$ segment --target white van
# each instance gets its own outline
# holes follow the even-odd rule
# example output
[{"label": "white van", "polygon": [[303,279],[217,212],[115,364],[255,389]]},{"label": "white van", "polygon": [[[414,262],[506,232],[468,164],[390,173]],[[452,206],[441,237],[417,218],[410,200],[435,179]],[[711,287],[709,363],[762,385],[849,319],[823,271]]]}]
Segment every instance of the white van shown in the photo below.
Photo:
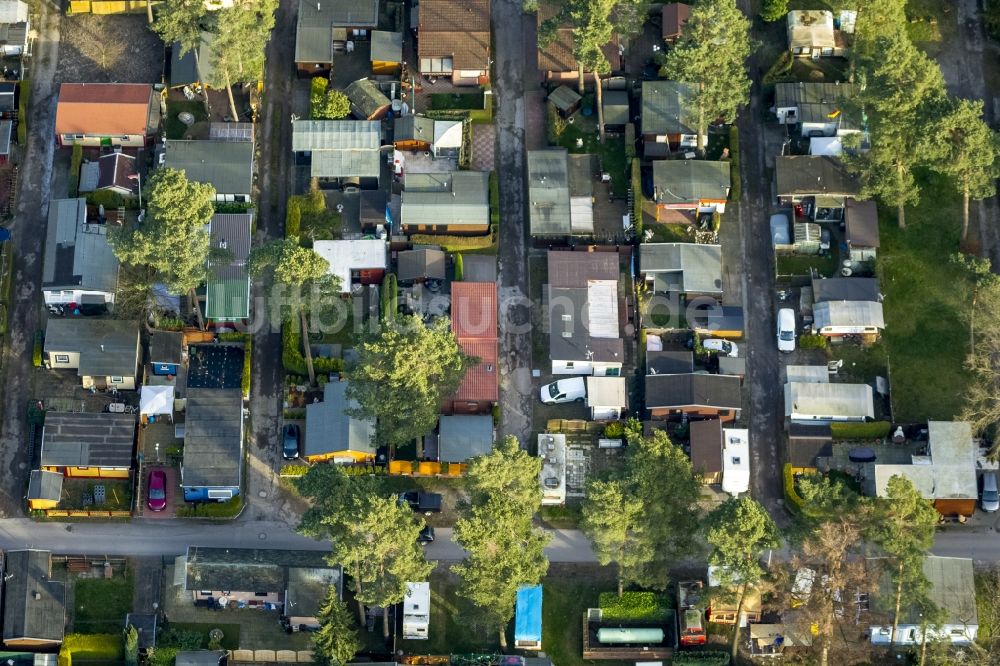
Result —
[{"label": "white van", "polygon": [[582,402],[586,397],[586,387],[584,377],[574,377],[561,380],[545,385],[541,387],[540,396],[541,401],[546,404],[559,404],[573,402]]},{"label": "white van", "polygon": [[779,310],[777,318],[777,342],[779,351],[789,353],[794,351],[796,346],[795,325],[795,315],[793,310],[789,308],[784,308]]}]

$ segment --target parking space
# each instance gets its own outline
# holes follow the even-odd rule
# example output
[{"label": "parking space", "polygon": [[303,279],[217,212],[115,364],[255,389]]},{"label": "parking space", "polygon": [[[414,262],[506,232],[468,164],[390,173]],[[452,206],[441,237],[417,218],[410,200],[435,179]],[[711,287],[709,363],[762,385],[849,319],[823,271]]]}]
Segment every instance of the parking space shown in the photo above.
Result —
[{"label": "parking space", "polygon": [[[179,485],[179,471],[176,467],[159,465],[146,466],[142,471],[142,476],[140,480],[140,495],[136,503],[136,516],[146,519],[155,520],[175,519],[178,506],[183,505],[182,492]],[[149,506],[149,486],[150,476],[153,471],[160,471],[166,476],[165,489],[166,507],[157,511],[151,510]]]}]

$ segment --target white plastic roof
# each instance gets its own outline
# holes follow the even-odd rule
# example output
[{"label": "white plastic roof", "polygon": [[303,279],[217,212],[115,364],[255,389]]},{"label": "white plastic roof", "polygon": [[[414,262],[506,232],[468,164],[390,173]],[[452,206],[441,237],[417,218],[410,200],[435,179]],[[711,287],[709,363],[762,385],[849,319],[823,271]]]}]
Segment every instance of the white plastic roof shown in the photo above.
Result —
[{"label": "white plastic roof", "polygon": [[750,483],[749,452],[749,431],[745,429],[723,429],[723,463],[722,490],[733,495],[748,492]]},{"label": "white plastic roof", "polygon": [[619,337],[617,282],[608,280],[595,280],[588,283],[588,328],[591,338],[598,338],[615,339]]},{"label": "white plastic roof", "polygon": [[173,411],[174,397],[174,386],[153,386],[147,385],[141,387],[140,398],[140,415],[172,415]]},{"label": "white plastic roof", "polygon": [[461,148],[462,144],[462,121],[457,121],[434,120],[434,142],[435,149],[444,148]]}]

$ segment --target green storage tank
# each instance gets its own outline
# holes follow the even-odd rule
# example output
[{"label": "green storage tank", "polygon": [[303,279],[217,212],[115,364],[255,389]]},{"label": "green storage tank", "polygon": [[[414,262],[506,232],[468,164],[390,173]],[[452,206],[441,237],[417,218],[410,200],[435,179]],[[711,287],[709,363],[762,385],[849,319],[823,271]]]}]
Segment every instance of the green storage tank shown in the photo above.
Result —
[{"label": "green storage tank", "polygon": [[634,644],[645,645],[658,644],[662,642],[664,638],[664,633],[662,629],[658,628],[606,628],[598,628],[597,635],[598,642],[605,644]]}]

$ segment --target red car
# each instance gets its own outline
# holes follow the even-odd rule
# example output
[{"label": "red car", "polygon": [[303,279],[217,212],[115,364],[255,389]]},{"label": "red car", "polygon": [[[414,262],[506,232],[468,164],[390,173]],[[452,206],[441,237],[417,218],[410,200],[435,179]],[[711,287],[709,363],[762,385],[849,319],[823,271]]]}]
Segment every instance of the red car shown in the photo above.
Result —
[{"label": "red car", "polygon": [[149,473],[148,482],[148,506],[151,511],[161,511],[165,509],[167,504],[166,499],[166,476],[164,470],[154,470]]}]

